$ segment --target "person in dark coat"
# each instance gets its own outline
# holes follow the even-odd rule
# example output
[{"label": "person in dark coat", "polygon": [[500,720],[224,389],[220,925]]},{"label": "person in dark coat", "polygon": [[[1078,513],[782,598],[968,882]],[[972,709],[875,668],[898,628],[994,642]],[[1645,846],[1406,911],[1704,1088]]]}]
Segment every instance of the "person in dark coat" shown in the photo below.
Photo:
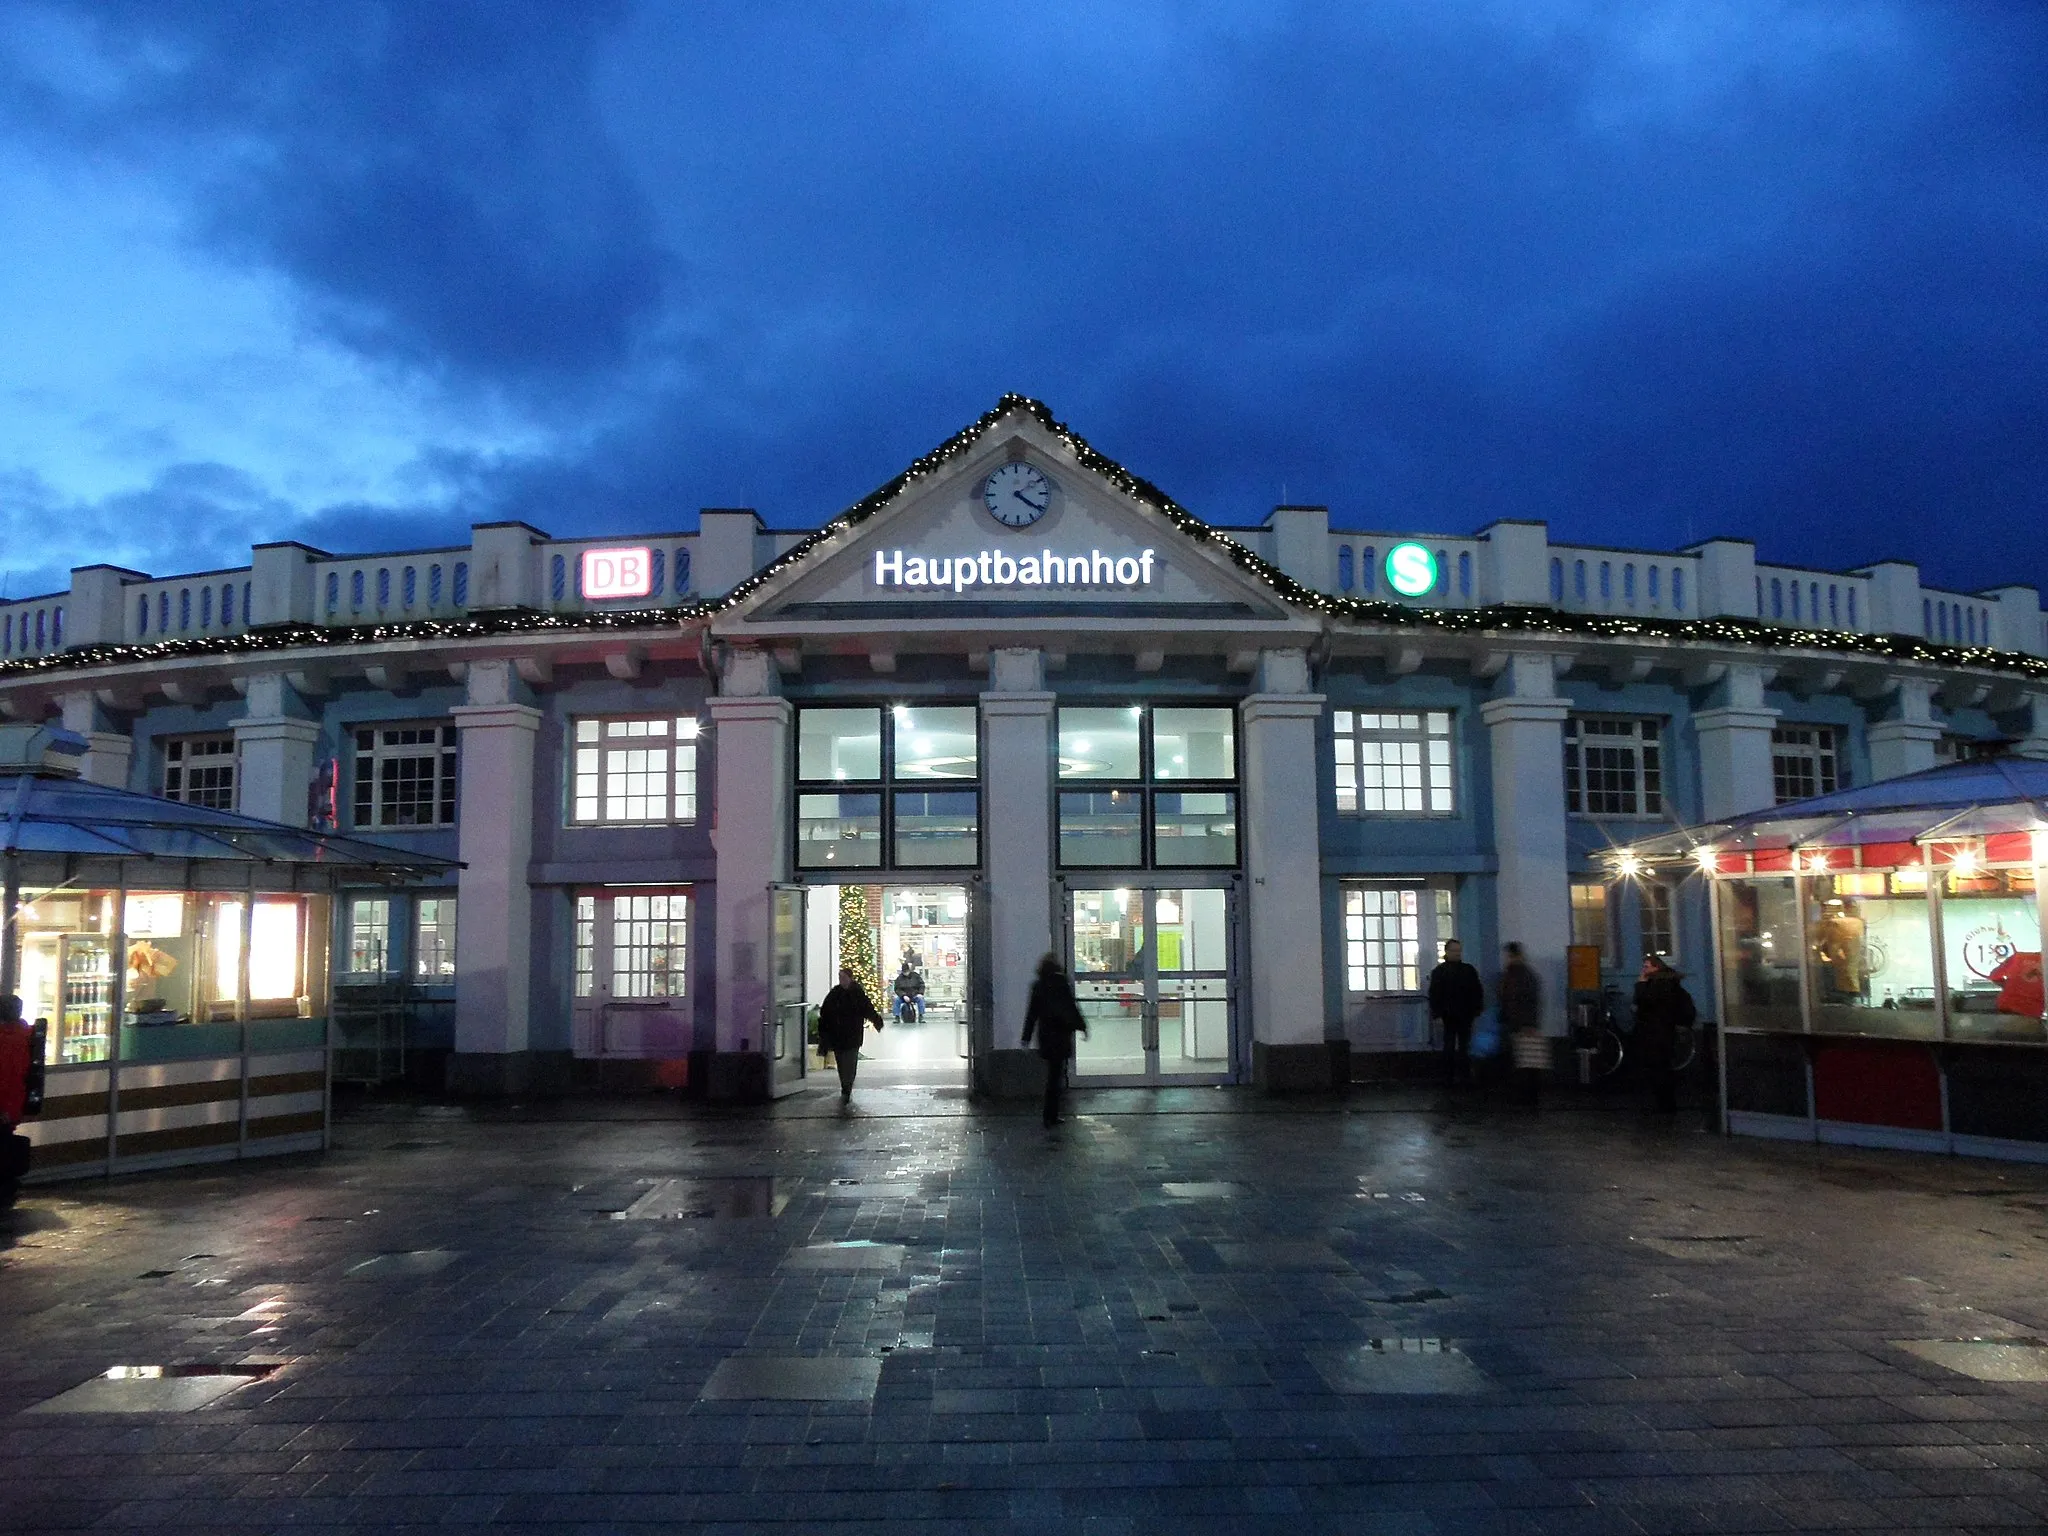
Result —
[{"label": "person in dark coat", "polygon": [[1633,998],[1635,1020],[1634,1041],[1651,1090],[1653,1108],[1668,1114],[1677,1110],[1677,1079],[1674,1067],[1677,1029],[1692,1025],[1698,1015],[1695,1004],[1684,987],[1681,975],[1657,954],[1646,955]]},{"label": "person in dark coat", "polygon": [[896,1001],[896,1011],[900,1021],[906,1023],[922,1022],[924,1008],[925,980],[912,957],[905,956],[892,985]]},{"label": "person in dark coat", "polygon": [[1071,982],[1054,954],[1048,952],[1041,961],[1031,990],[1022,1032],[1022,1043],[1030,1046],[1036,1033],[1038,1053],[1046,1063],[1047,1075],[1043,1107],[1043,1123],[1049,1129],[1060,1122],[1060,1100],[1069,1061],[1075,1054],[1075,1034],[1086,1035],[1088,1031]]},{"label": "person in dark coat", "polygon": [[878,1030],[884,1027],[881,1018],[850,967],[841,966],[839,973],[839,983],[826,993],[819,1010],[819,1039],[822,1046],[833,1053],[842,1088],[842,1104],[850,1103],[864,1032],[864,1022],[872,1022]]},{"label": "person in dark coat", "polygon": [[1455,939],[1444,942],[1442,962],[1430,974],[1427,992],[1429,1015],[1442,1022],[1447,1083],[1471,1078],[1470,1043],[1473,1022],[1484,1009],[1484,989],[1477,970],[1462,958],[1462,944]]},{"label": "person in dark coat", "polygon": [[1504,946],[1504,965],[1496,989],[1498,1015],[1502,1035],[1509,1044],[1520,1102],[1533,1106],[1538,1103],[1546,1044],[1541,1032],[1541,982],[1528,964],[1521,944],[1512,941]]}]

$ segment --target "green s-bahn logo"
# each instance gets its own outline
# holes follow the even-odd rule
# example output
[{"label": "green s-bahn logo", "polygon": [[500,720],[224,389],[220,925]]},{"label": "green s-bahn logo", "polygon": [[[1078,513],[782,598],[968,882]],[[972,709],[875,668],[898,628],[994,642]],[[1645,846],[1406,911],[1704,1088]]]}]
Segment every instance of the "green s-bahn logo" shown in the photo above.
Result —
[{"label": "green s-bahn logo", "polygon": [[1385,577],[1390,588],[1402,596],[1419,597],[1433,590],[1438,581],[1439,569],[1436,557],[1425,545],[1411,541],[1396,544],[1387,551],[1384,564]]}]

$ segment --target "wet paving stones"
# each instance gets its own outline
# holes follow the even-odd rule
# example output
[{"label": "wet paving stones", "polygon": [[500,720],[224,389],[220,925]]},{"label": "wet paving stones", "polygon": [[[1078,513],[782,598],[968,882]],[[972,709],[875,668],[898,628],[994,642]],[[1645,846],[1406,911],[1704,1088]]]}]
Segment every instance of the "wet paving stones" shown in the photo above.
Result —
[{"label": "wet paving stones", "polygon": [[[1717,1139],[1620,1111],[1500,1112],[1403,1093],[1294,1104],[1200,1090],[1082,1095],[1061,1132],[953,1098],[878,1090],[857,1116],[801,1098],[763,1111],[714,1112],[657,1098],[496,1109],[390,1105],[347,1114],[329,1156],[31,1190],[0,1232],[0,1529],[396,1530],[483,1524],[533,1531],[1237,1533],[2044,1529],[2048,1511],[2048,1171]],[[162,1376],[106,1376],[127,1362],[160,1362]]]}]

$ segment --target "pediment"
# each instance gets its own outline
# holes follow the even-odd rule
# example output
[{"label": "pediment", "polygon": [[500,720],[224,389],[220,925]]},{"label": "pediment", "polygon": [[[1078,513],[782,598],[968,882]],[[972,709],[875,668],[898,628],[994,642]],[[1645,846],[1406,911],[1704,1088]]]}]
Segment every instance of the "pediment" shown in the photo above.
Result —
[{"label": "pediment", "polygon": [[[1183,511],[1144,499],[1148,489],[1021,404],[985,419],[973,441],[948,443],[931,470],[913,470],[871,512],[851,514],[749,593],[716,627],[727,633],[770,626],[1041,623],[1061,619],[1207,622],[1286,621],[1298,617],[1271,587]],[[993,515],[984,492],[990,477],[1013,463],[1027,468],[1001,475],[999,507],[1021,524],[1015,527]]]}]

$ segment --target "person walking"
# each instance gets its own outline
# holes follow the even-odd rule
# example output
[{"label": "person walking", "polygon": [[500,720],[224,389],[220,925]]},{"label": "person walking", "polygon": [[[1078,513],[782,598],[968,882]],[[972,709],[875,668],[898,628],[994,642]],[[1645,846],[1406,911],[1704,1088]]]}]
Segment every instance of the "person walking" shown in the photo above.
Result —
[{"label": "person walking", "polygon": [[842,1089],[842,1105],[850,1104],[864,1033],[864,1022],[872,1022],[878,1030],[885,1026],[872,1001],[858,983],[852,967],[841,966],[838,984],[828,991],[819,1009],[819,1037],[821,1045],[833,1053]]},{"label": "person walking", "polygon": [[1443,1031],[1446,1083],[1472,1079],[1470,1045],[1473,1022],[1484,1009],[1484,989],[1476,968],[1463,960],[1461,943],[1454,939],[1444,942],[1442,962],[1430,972],[1427,994],[1430,1015],[1441,1022]]},{"label": "person walking", "polygon": [[1022,1032],[1022,1044],[1030,1045],[1037,1034],[1037,1051],[1046,1064],[1047,1077],[1043,1105],[1043,1123],[1049,1129],[1059,1124],[1061,1094],[1065,1081],[1068,1061],[1073,1057],[1075,1036],[1088,1034],[1071,982],[1055,955],[1049,952],[1041,960],[1031,990]]},{"label": "person walking", "polygon": [[1548,1044],[1541,1032],[1541,980],[1527,963],[1521,943],[1511,941],[1504,946],[1504,962],[1496,993],[1500,1029],[1512,1052],[1519,1102],[1532,1107],[1538,1105],[1543,1071],[1548,1062]]},{"label": "person walking", "polygon": [[1659,955],[1647,954],[1634,992],[1635,1042],[1650,1088],[1654,1110],[1671,1114],[1677,1110],[1677,1077],[1674,1067],[1677,1029],[1694,1024],[1698,1013],[1679,973]]}]

